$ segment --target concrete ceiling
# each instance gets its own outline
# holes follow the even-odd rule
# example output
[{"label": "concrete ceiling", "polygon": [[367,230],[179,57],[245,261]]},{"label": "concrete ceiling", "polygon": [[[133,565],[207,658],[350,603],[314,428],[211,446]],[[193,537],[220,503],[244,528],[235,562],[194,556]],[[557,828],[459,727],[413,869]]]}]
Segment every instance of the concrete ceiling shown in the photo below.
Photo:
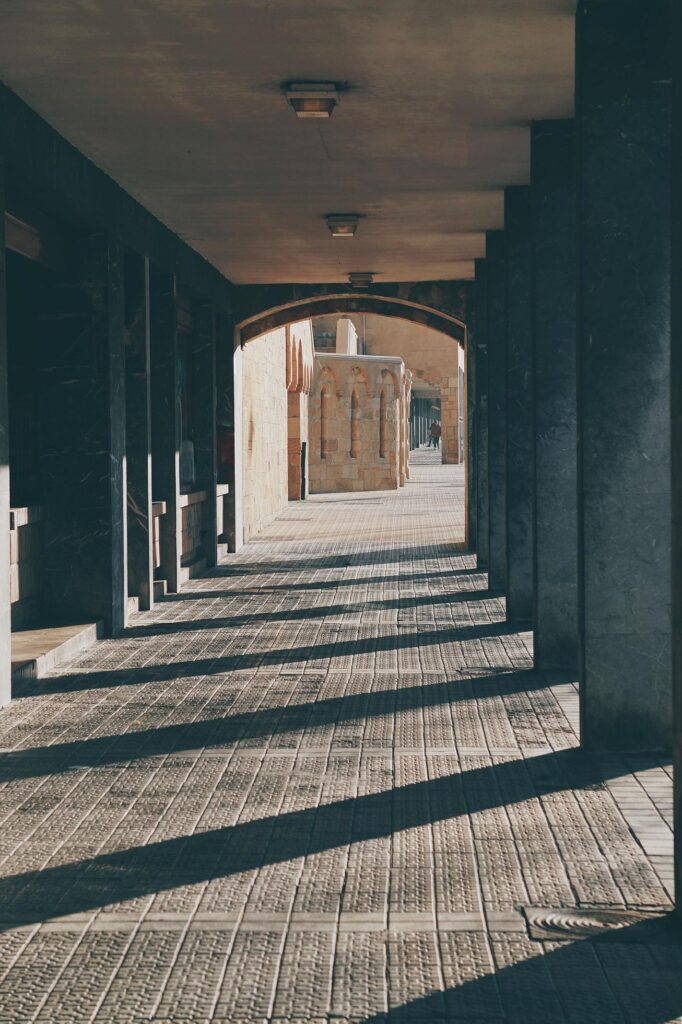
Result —
[{"label": "concrete ceiling", "polygon": [[[484,254],[484,230],[502,226],[503,186],[528,181],[530,120],[571,116],[573,97],[573,0],[303,0],[15,0],[3,0],[0,18],[0,76],[35,110],[236,283],[341,281],[352,270],[375,270],[383,281],[471,278],[474,258]],[[279,90],[283,80],[343,81],[348,87],[329,121],[298,121]],[[364,214],[355,239],[332,239],[322,218],[333,211]]]}]

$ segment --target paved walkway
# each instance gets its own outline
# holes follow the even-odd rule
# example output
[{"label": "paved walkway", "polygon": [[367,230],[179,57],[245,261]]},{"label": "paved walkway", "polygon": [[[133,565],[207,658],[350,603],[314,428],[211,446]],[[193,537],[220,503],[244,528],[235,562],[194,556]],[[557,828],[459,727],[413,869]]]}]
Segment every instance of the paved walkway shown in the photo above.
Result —
[{"label": "paved walkway", "polygon": [[660,1024],[682,1018],[682,947],[664,926],[634,923],[601,939],[557,940],[545,925],[571,926],[570,915],[542,914],[535,933],[519,908],[654,908],[670,906],[670,769],[652,757],[586,757],[575,750],[576,691],[572,683],[549,680],[531,672],[530,637],[505,627],[502,602],[487,596],[484,577],[461,551],[464,475],[427,451],[417,453],[411,483],[399,494],[330,495],[290,507],[257,542],[138,621],[123,639],[100,643],[88,656],[32,688],[0,715],[1,774],[0,887],[0,1020],[4,1022],[160,1022],[365,1021],[427,1021]]}]

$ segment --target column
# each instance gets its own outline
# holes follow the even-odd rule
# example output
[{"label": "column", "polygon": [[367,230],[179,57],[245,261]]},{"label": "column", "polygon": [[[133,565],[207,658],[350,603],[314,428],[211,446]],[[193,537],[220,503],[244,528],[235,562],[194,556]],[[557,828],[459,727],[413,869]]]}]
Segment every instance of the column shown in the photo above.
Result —
[{"label": "column", "polygon": [[243,349],[236,331],[232,338],[234,366],[233,378],[234,382],[234,403],[235,415],[234,450],[235,454],[234,465],[234,476],[235,480],[233,502],[234,528],[234,548],[237,552],[244,543],[243,500],[243,402],[242,398],[243,390]]},{"label": "column", "polygon": [[533,534],[534,498],[533,337],[532,298],[532,243],[530,189],[526,187],[510,187],[505,190],[505,206],[507,346],[506,359],[506,413],[507,435],[506,451],[507,579],[507,619],[519,626],[531,625],[533,612],[534,544]]},{"label": "column", "polygon": [[[238,380],[234,373],[242,351],[238,346],[235,350],[235,330],[233,317],[220,313],[217,318],[216,352],[217,400],[218,468],[218,485],[226,485],[229,489],[224,498],[224,530],[221,540],[228,545],[228,550],[234,553],[241,545],[241,450],[237,451],[237,435],[241,444],[241,365],[239,361]],[[240,484],[239,493],[237,486],[238,479]]]},{"label": "column", "polygon": [[442,430],[441,439],[442,463],[447,464],[459,464],[459,409],[458,394],[459,390],[458,379],[458,366],[455,362],[453,375],[443,377],[441,385],[441,426]]},{"label": "column", "polygon": [[4,166],[0,158],[0,706],[8,703],[11,696],[11,625],[10,602],[10,554],[9,533],[10,511],[9,453],[8,359],[8,349],[6,303],[5,225]]},{"label": "column", "polygon": [[476,539],[477,565],[479,569],[487,570],[489,563],[488,427],[488,371],[487,328],[487,265],[485,259],[477,259],[475,263],[474,304],[474,357],[475,361],[474,380],[475,452]]},{"label": "column", "polygon": [[153,452],[152,483],[154,502],[165,502],[165,512],[158,523],[159,535],[160,561],[157,577],[165,582],[169,592],[177,592],[180,584],[181,542],[180,472],[179,461],[180,442],[179,393],[176,282],[174,274],[155,274],[151,275],[150,300],[151,382],[152,406],[152,448]]},{"label": "column", "polygon": [[[672,406],[672,597],[674,700],[674,813],[674,852],[676,907],[678,918],[682,916],[682,787],[679,783],[682,778],[682,457],[682,194],[675,188],[673,196],[672,239],[672,342],[671,357]],[[673,66],[673,148],[672,181],[680,181],[682,173],[682,78],[677,64]],[[682,19],[679,15],[674,19],[673,48],[678,54],[682,49]]]},{"label": "column", "polygon": [[153,559],[150,356],[149,287],[149,267],[147,258],[134,253],[127,253],[125,259],[125,306],[126,430],[128,595],[138,598],[140,610],[150,609],[154,604],[153,585],[154,566]]},{"label": "column", "polygon": [[576,273],[575,148],[573,121],[546,121],[533,124],[531,135],[531,198],[533,215],[535,467],[535,599],[533,620],[535,664],[541,670],[577,671],[577,430],[575,277]]},{"label": "column", "polygon": [[119,240],[96,231],[75,241],[73,267],[67,279],[59,279],[45,296],[44,331],[40,339],[41,398],[43,410],[42,476],[45,511],[45,606],[61,617],[79,621],[102,620],[107,631],[115,635],[125,624],[127,597],[125,446],[124,253]]},{"label": "column", "polygon": [[578,209],[579,267],[578,271],[579,603],[582,740],[586,747],[651,749],[671,743],[671,546],[670,373],[671,68],[667,59],[669,30],[668,5],[660,0],[587,0],[578,7],[577,57]]},{"label": "column", "polygon": [[204,553],[208,567],[217,565],[217,517],[216,513],[217,463],[216,438],[216,374],[215,351],[215,315],[212,302],[196,302],[195,307],[193,397],[196,489],[208,491],[208,501],[204,504],[202,525]]},{"label": "column", "polygon": [[487,331],[488,375],[488,505],[489,527],[489,589],[496,593],[505,593],[507,576],[506,527],[506,292],[504,231],[487,232],[486,247],[488,316]]},{"label": "column", "polygon": [[476,468],[477,464],[476,443],[476,351],[475,328],[473,324],[467,332],[467,342],[465,352],[465,391],[466,425],[465,465],[466,481],[466,500],[467,548],[472,552],[477,552],[477,477]]}]

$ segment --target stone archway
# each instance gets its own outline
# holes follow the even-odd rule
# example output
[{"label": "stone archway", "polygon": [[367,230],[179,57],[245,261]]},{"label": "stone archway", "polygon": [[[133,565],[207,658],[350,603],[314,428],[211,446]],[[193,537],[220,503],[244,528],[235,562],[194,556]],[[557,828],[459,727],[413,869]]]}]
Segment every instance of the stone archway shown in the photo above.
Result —
[{"label": "stone archway", "polygon": [[471,297],[471,284],[466,281],[438,281],[434,282],[405,282],[372,285],[369,289],[355,290],[339,284],[311,285],[294,284],[272,285],[249,285],[235,289],[235,319],[242,344],[267,332],[290,323],[327,314],[372,313],[404,319],[449,335],[465,347],[467,331],[466,326]]}]

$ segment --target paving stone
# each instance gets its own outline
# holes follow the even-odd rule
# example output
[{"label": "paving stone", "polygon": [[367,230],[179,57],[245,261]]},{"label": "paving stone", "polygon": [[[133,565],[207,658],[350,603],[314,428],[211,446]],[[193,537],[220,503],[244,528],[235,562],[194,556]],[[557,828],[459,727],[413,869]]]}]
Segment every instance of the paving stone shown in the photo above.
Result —
[{"label": "paving stone", "polygon": [[463,552],[463,470],[436,464],[437,452],[415,455],[411,481],[401,492],[356,496],[323,495],[287,509],[272,527],[216,569],[137,618],[125,636],[103,642],[24,691],[0,718],[0,1022],[55,1024],[190,1024],[416,1024],[421,1021],[659,1023],[682,1019],[682,946],[595,941],[537,942],[529,939],[520,906],[669,907],[672,889],[672,777],[669,765],[655,756],[601,757],[577,751],[577,691],[574,681],[533,673],[531,635],[508,631],[502,599],[490,597],[472,556]]}]

